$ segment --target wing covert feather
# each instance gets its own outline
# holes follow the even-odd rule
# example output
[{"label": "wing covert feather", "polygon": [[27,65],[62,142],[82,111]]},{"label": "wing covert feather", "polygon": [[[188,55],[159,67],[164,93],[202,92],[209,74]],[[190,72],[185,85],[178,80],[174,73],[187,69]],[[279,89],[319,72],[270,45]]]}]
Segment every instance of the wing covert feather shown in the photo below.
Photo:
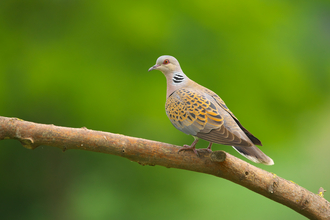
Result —
[{"label": "wing covert feather", "polygon": [[262,146],[262,145],[261,141],[257,138],[244,127],[243,126],[236,117],[229,109],[226,105],[225,103],[217,94],[210,90],[204,87],[204,92],[209,95],[225,110],[229,113],[236,122],[238,125],[246,135],[252,142],[253,144],[257,145]]},{"label": "wing covert feather", "polygon": [[204,95],[185,88],[177,90],[167,99],[166,106],[166,113],[173,125],[179,130],[187,134],[193,135],[214,143],[224,144],[226,145],[251,146],[250,140],[244,140],[244,135],[241,135],[239,127],[235,122],[231,115],[208,94]]}]

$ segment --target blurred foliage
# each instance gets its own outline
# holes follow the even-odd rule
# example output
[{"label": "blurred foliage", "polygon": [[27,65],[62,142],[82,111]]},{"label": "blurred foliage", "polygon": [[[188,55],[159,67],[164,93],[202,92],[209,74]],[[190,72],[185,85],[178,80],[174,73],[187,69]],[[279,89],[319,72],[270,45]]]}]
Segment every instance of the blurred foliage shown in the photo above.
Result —
[{"label": "blurred foliage", "polygon": [[[330,113],[330,1],[281,1],[242,0],[226,1],[128,1],[28,0],[1,0],[0,5],[0,115],[36,122],[72,127],[80,127],[117,133],[180,145],[191,143],[193,139],[176,130],[170,123],[164,112],[165,94],[165,79],[161,72],[146,72],[160,55],[168,54],[177,57],[185,73],[192,79],[218,93],[242,123],[264,143],[262,150],[274,159],[275,166],[256,165],[294,182],[316,193],[320,186],[330,191],[330,175],[325,175],[330,165]],[[0,156],[0,219],[219,219],[303,219],[300,215],[285,207],[228,181],[204,174],[159,167],[144,167],[115,156],[81,151],[68,151],[64,153],[57,149],[45,146],[40,147],[33,151],[25,149],[15,140],[0,141]],[[223,149],[241,158],[232,148],[218,145],[213,149]],[[202,141],[198,147],[205,147],[207,143]]]}]

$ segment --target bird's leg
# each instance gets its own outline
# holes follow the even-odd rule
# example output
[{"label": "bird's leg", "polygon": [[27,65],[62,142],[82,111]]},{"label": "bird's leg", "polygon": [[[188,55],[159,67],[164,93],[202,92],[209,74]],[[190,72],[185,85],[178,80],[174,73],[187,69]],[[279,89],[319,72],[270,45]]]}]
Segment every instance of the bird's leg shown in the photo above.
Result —
[{"label": "bird's leg", "polygon": [[210,152],[212,152],[212,148],[211,150],[212,147],[212,143],[213,144],[211,141],[206,149]]},{"label": "bird's leg", "polygon": [[212,146],[212,144],[214,143],[210,142],[207,148],[197,149],[200,150],[205,150],[211,152],[212,152],[212,148],[211,150]]},{"label": "bird's leg", "polygon": [[199,156],[199,155],[195,147],[195,146],[199,140],[198,138],[194,137],[195,139],[193,143],[189,146],[190,145],[183,145],[183,147],[182,147],[178,150],[178,154],[180,151],[191,150],[198,156]]}]

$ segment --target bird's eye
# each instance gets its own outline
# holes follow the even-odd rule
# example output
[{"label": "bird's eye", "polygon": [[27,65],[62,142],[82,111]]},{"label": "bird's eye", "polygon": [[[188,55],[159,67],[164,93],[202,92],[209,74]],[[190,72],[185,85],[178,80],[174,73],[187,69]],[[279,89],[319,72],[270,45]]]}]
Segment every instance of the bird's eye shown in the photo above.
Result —
[{"label": "bird's eye", "polygon": [[171,62],[167,59],[166,58],[163,62],[163,64],[167,64]]}]

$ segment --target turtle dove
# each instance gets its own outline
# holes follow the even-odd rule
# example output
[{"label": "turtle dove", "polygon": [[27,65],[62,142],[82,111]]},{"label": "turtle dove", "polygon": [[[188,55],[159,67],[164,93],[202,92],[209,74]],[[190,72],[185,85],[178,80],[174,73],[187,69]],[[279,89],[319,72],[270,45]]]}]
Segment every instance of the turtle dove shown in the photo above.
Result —
[{"label": "turtle dove", "polygon": [[185,150],[193,150],[197,156],[199,152],[194,148],[200,138],[210,142],[209,147],[199,150],[207,150],[211,152],[211,148],[213,143],[233,146],[233,148],[245,157],[257,163],[262,163],[268,165],[274,165],[273,160],[262,152],[256,145],[262,146],[261,142],[245,128],[242,125],[217,94],[210,90],[198,84],[187,77],[183,72],[177,59],[171,56],[164,55],[158,58],[155,65],[148,70],[159,70],[165,75],[167,82],[167,98],[165,106],[167,115],[173,125],[179,130],[195,138],[194,142],[190,145],[184,145],[178,152]]}]

